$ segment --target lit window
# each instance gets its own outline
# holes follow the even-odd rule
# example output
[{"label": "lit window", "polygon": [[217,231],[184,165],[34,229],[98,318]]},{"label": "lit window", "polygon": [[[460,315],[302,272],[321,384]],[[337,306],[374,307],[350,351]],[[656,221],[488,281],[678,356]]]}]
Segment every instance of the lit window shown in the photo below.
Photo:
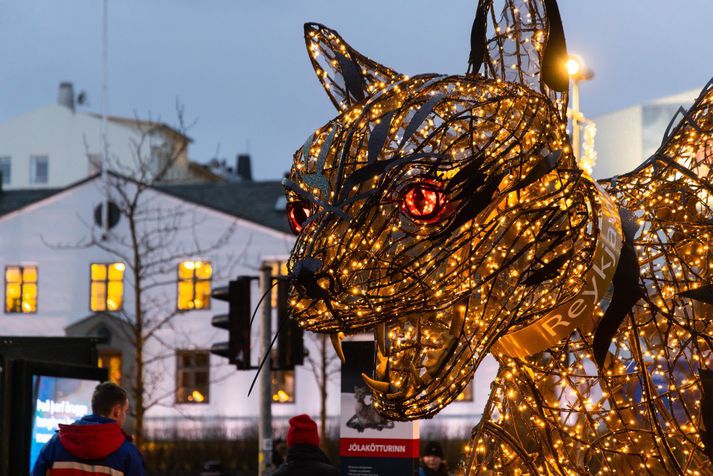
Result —
[{"label": "lit window", "polygon": [[35,156],[30,156],[30,184],[48,184],[48,174],[49,170],[48,161],[48,156],[44,155],[39,155]]},{"label": "lit window", "polygon": [[178,265],[178,299],[177,306],[179,310],[210,309],[210,302],[212,267],[210,262],[200,261],[184,261]]},{"label": "lit window", "polygon": [[463,402],[472,402],[473,400],[473,381],[466,386],[460,394],[456,397],[456,401]]},{"label": "lit window", "polygon": [[122,370],[122,356],[120,352],[108,349],[102,349],[98,351],[99,356],[98,359],[98,366],[101,368],[106,368],[108,371],[109,380],[121,386]]},{"label": "lit window", "polygon": [[294,403],[295,399],[295,371],[272,371],[272,395],[273,403]]},{"label": "lit window", "polygon": [[177,367],[176,382],[176,403],[208,403],[209,399],[209,374],[210,368],[208,351],[188,350],[180,350],[176,352]]},{"label": "lit window", "polygon": [[91,264],[90,272],[91,276],[90,309],[95,312],[104,311],[117,311],[121,309],[123,304],[123,280],[125,268],[125,264],[119,262],[107,264],[95,263]]},{"label": "lit window", "polygon": [[5,294],[6,298],[5,311],[8,313],[37,313],[38,277],[38,271],[37,266],[31,265],[23,265],[21,266],[7,266],[5,269]]}]

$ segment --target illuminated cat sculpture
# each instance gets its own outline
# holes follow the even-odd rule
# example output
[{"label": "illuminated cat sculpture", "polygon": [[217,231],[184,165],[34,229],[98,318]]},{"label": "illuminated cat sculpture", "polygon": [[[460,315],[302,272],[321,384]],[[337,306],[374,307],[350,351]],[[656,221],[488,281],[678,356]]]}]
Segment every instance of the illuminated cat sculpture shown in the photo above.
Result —
[{"label": "illuminated cat sculpture", "polygon": [[469,73],[463,77],[428,74],[407,77],[366,58],[346,44],[336,32],[317,24],[305,25],[307,47],[318,77],[340,114],[310,136],[296,154],[290,176],[285,180],[290,224],[298,236],[289,264],[293,287],[290,304],[292,314],[305,329],[330,334],[339,354],[342,334],[373,330],[376,343],[373,374],[363,376],[373,395],[374,408],[394,421],[430,417],[459,396],[488,352],[501,363],[484,416],[475,429],[458,474],[713,474],[713,443],[713,377],[711,371],[713,280],[711,241],[713,234],[713,85],[708,85],[692,108],[668,131],[661,149],[633,172],[598,184],[575,164],[566,130],[568,78],[562,70],[567,51],[555,0],[508,0],[501,16],[493,13],[492,0],[481,0],[473,30]]}]

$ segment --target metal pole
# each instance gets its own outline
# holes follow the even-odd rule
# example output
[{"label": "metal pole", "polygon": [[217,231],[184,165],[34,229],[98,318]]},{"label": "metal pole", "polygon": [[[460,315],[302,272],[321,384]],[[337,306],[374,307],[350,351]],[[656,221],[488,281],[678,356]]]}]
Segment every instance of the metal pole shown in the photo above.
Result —
[{"label": "metal pole", "polygon": [[572,130],[573,154],[578,161],[580,157],[580,125],[579,120],[580,112],[579,79],[574,79],[573,84],[573,103],[572,126]]},{"label": "metal pole", "polygon": [[101,107],[101,128],[102,144],[101,181],[104,191],[105,199],[102,207],[101,220],[104,238],[109,233],[109,203],[110,199],[109,195],[108,172],[108,155],[107,120],[108,98],[108,0],[104,0],[103,5],[102,58],[102,84]]},{"label": "metal pole", "polygon": [[270,266],[263,266],[260,273],[260,295],[264,296],[260,309],[261,322],[260,333],[260,356],[267,356],[259,378],[260,411],[259,434],[259,476],[270,476],[272,472],[270,466],[272,462],[272,425],[271,409],[272,399],[271,358],[268,354],[271,342],[272,332],[271,328],[272,314],[271,286],[272,282],[272,271]]}]

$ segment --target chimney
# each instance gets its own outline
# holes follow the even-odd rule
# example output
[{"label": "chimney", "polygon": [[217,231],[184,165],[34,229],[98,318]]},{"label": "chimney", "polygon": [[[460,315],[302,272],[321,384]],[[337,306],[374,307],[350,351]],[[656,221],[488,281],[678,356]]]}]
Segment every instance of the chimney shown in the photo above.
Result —
[{"label": "chimney", "polygon": [[237,154],[236,169],[238,178],[243,181],[252,181],[251,163],[251,159],[249,154]]},{"label": "chimney", "polygon": [[71,82],[61,82],[59,86],[58,97],[58,104],[64,106],[75,112],[75,99],[73,85]]}]

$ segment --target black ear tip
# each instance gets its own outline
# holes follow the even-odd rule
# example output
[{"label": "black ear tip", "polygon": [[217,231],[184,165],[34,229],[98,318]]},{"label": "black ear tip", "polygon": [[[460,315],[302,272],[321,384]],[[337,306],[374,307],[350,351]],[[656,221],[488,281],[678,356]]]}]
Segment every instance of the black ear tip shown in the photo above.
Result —
[{"label": "black ear tip", "polygon": [[570,78],[566,69],[565,63],[568,56],[564,30],[560,13],[556,0],[545,0],[546,13],[549,18],[549,32],[542,60],[542,76],[545,83],[553,90],[564,93],[568,91]]}]

